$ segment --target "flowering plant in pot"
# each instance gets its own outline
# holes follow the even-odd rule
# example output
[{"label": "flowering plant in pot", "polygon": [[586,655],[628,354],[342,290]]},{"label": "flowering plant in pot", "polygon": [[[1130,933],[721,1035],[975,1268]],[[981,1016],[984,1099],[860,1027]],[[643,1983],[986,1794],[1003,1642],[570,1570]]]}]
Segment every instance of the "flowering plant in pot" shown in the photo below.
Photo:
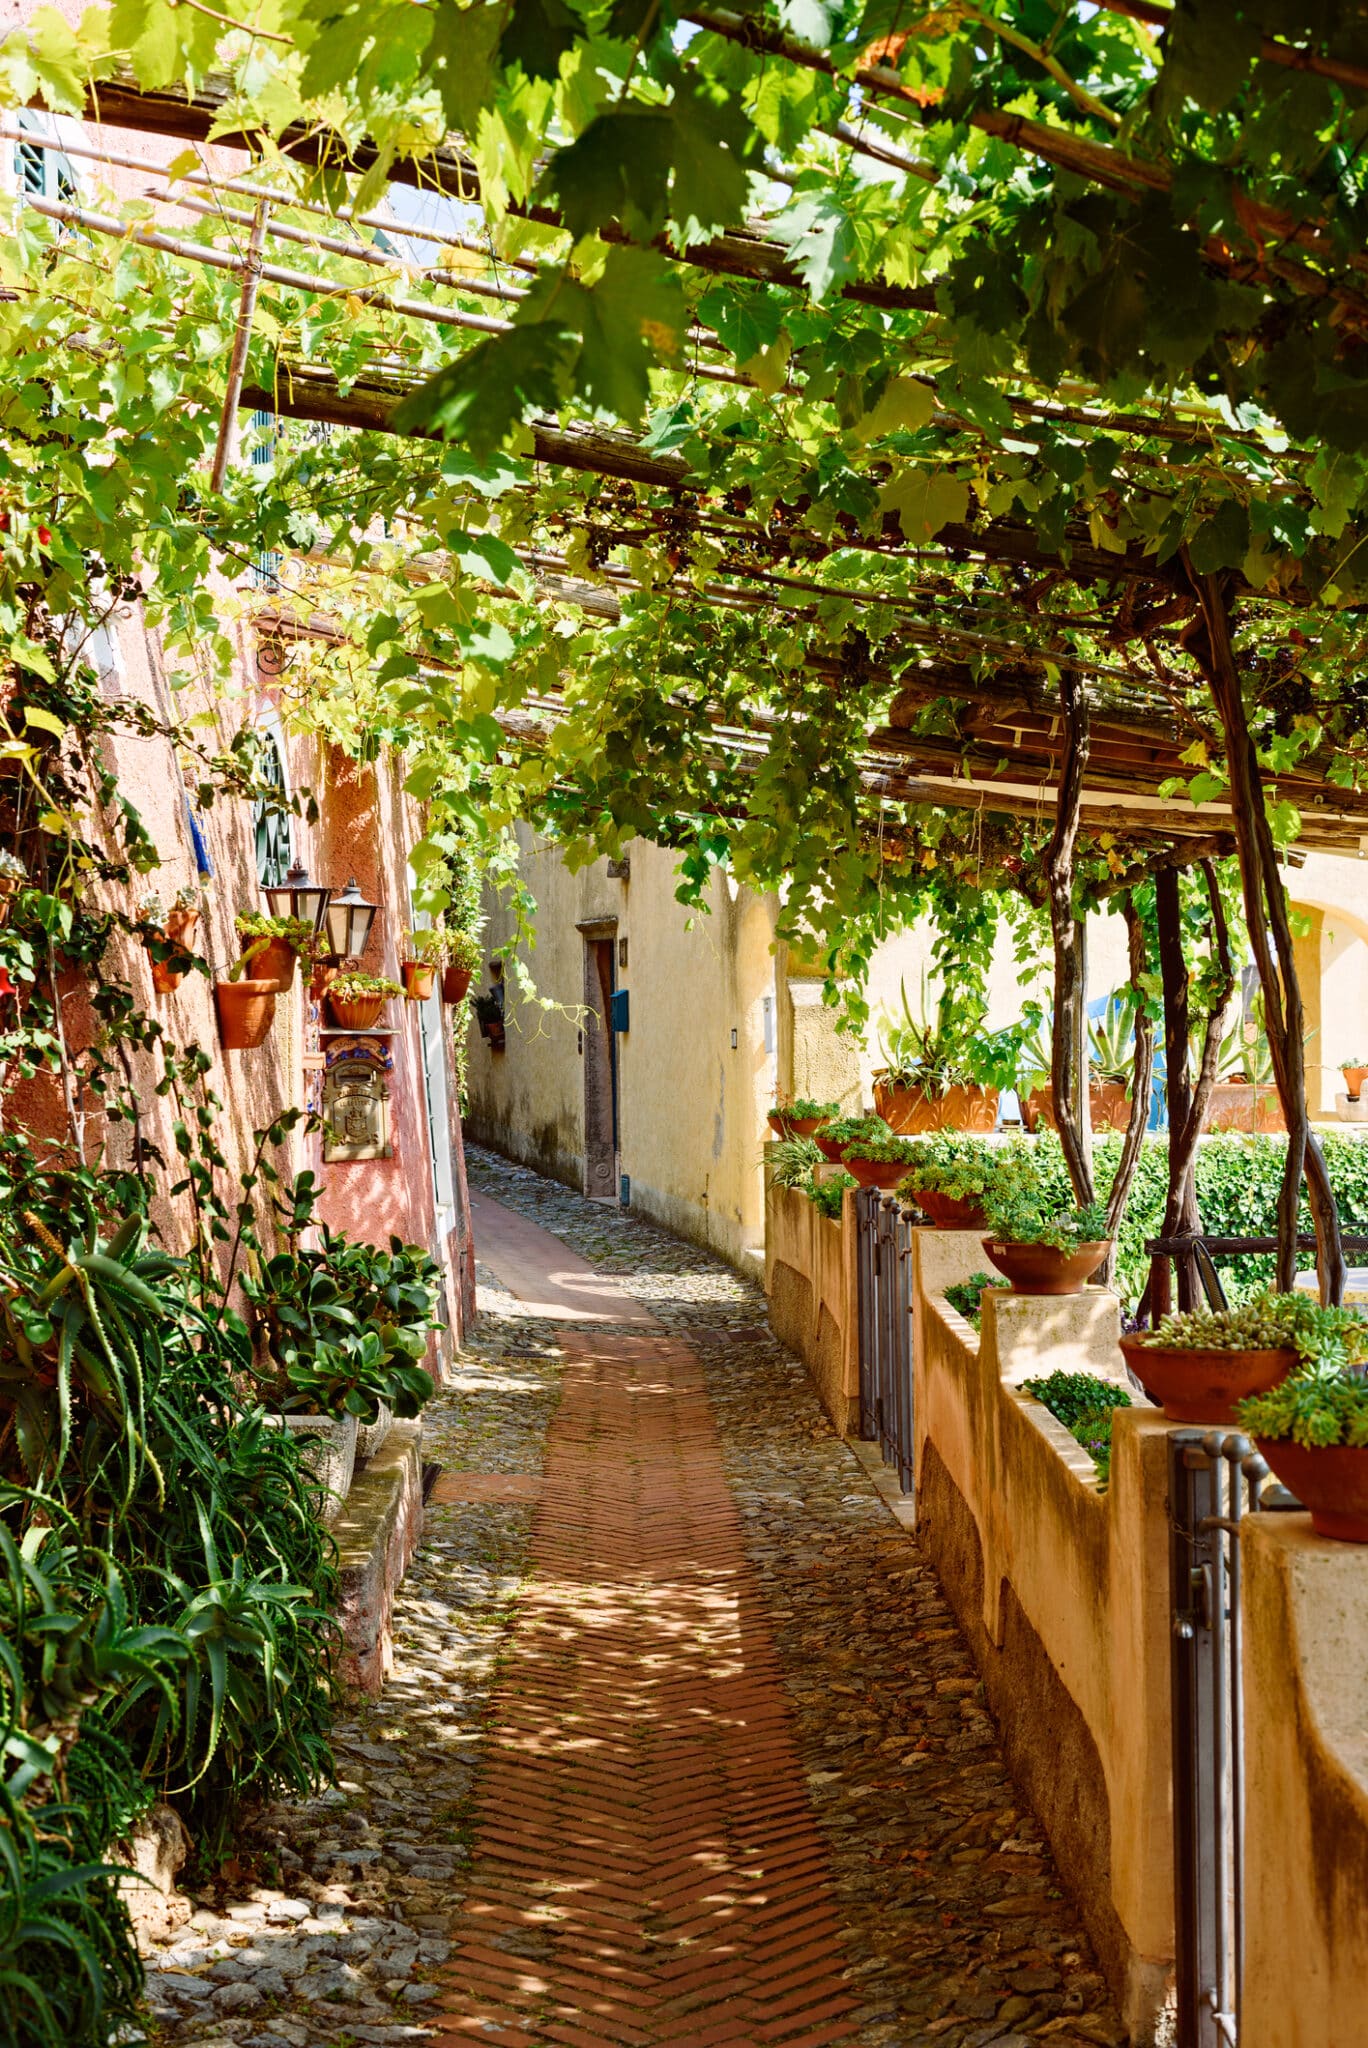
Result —
[{"label": "flowering plant in pot", "polygon": [[1306,1294],[1264,1292],[1238,1307],[1215,1310],[1203,1308],[1168,1315],[1153,1330],[1123,1337],[1120,1344],[1129,1368],[1172,1421],[1235,1426],[1239,1401],[1269,1392],[1305,1362],[1332,1358],[1338,1363],[1353,1363],[1368,1354],[1368,1327],[1352,1309],[1325,1308]]},{"label": "flowering plant in pot", "polygon": [[192,887],[182,887],[176,894],[168,911],[157,891],[149,890],[136,902],[135,916],[143,931],[151,962],[151,975],[154,991],[162,995],[174,993],[191,964],[190,943],[199,915],[198,899]]},{"label": "flowering plant in pot", "polygon": [[344,971],[335,977],[327,988],[326,997],[333,1019],[340,1029],[363,1031],[374,1027],[387,1001],[402,994],[400,986],[391,980],[357,971]]},{"label": "flowering plant in pot", "polygon": [[878,1140],[895,1135],[886,1121],[878,1115],[858,1115],[854,1116],[834,1116],[819,1124],[813,1132],[812,1137],[823,1157],[831,1163],[840,1163],[844,1145],[865,1140]]},{"label": "flowering plant in pot", "polygon": [[915,1201],[939,1228],[982,1229],[986,1227],[984,1201],[998,1168],[1002,1149],[967,1133],[941,1132],[911,1140],[912,1161],[896,1192],[906,1199]]},{"label": "flowering plant in pot", "polygon": [[842,1163],[862,1188],[874,1187],[892,1191],[904,1177],[913,1148],[910,1140],[892,1134],[885,1138],[861,1138],[844,1147],[841,1156]]},{"label": "flowering plant in pot", "polygon": [[254,979],[266,982],[278,993],[287,992],[292,985],[300,956],[311,958],[315,947],[315,930],[311,921],[290,917],[275,917],[257,911],[239,913],[235,921],[236,929],[243,943],[242,963],[252,966]]},{"label": "flowering plant in pot", "polygon": [[1338,1347],[1332,1343],[1328,1354],[1311,1360],[1272,1389],[1239,1402],[1238,1418],[1275,1474],[1309,1510],[1315,1531],[1324,1537],[1360,1543],[1368,1542],[1368,1380],[1333,1354]]},{"label": "flowering plant in pot", "polygon": [[1110,1250],[1104,1205],[1096,1202],[1079,1208],[1050,1183],[1028,1151],[1005,1153],[983,1199],[989,1234],[981,1241],[988,1258],[1009,1281],[1015,1294],[1078,1294]]},{"label": "flowering plant in pot", "polygon": [[453,1006],[463,1000],[468,992],[474,975],[480,965],[481,947],[479,934],[473,931],[447,930],[446,961],[442,976],[442,995],[445,1002]]},{"label": "flowering plant in pot", "polygon": [[437,971],[445,957],[448,943],[447,935],[441,926],[432,926],[421,930],[405,932],[406,950],[401,965],[403,992],[407,1000],[426,1001],[432,994]]},{"label": "flowering plant in pot", "polygon": [[790,1103],[776,1103],[768,1113],[768,1123],[777,1135],[784,1138],[791,1136],[811,1137],[819,1125],[838,1114],[839,1105],[833,1102],[821,1103],[805,1098],[800,1098]]}]

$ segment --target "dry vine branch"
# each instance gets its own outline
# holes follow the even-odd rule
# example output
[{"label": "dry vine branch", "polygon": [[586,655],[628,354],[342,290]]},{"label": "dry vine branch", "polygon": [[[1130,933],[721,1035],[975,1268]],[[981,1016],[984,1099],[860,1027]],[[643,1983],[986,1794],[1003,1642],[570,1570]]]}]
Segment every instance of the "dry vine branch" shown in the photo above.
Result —
[{"label": "dry vine branch", "polygon": [[1080,820],[1083,781],[1089,753],[1089,722],[1087,700],[1077,673],[1064,670],[1059,681],[1066,742],[1060,775],[1055,826],[1045,864],[1055,962],[1051,1081],[1058,1132],[1078,1205],[1085,1206],[1094,1200],[1086,1029],[1085,980],[1085,927],[1073,901],[1074,859]]}]

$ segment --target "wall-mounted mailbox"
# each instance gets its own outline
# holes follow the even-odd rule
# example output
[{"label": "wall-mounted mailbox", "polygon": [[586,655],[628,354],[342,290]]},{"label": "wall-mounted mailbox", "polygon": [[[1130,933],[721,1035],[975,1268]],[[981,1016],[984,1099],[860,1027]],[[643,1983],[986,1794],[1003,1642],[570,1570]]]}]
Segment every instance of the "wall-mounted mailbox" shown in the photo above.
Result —
[{"label": "wall-mounted mailbox", "polygon": [[629,990],[621,989],[612,993],[610,1000],[610,1028],[615,1033],[627,1033],[629,1029]]}]

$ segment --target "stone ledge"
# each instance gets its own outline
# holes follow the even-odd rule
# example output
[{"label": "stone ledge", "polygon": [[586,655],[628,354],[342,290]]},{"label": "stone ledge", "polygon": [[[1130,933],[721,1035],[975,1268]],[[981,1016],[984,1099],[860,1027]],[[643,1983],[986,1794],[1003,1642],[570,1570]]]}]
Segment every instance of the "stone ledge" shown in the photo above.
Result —
[{"label": "stone ledge", "polygon": [[422,1532],[421,1420],[395,1422],[374,1457],[358,1470],[345,1503],[332,1529],[339,1551],[340,1584],[338,1618],[344,1640],[339,1672],[346,1686],[370,1696],[378,1695],[393,1665],[392,1615],[395,1593],[403,1578]]}]

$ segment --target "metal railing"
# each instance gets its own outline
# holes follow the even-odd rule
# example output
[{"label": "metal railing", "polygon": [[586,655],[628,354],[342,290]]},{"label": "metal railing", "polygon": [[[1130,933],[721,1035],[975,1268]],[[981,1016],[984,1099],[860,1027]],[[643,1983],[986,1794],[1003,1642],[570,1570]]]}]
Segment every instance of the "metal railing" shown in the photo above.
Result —
[{"label": "metal railing", "polygon": [[913,1426],[913,1345],[911,1305],[911,1216],[894,1197],[873,1189],[856,1194],[861,1438],[879,1443],[885,1463],[896,1467],[902,1493],[913,1491],[914,1455]]},{"label": "metal railing", "polygon": [[1244,1813],[1240,1531],[1245,1514],[1299,1505],[1274,1481],[1246,1435],[1181,1427],[1168,1435],[1172,1659],[1172,1701],[1177,2023],[1177,2048],[1237,2048],[1244,1952]]}]

